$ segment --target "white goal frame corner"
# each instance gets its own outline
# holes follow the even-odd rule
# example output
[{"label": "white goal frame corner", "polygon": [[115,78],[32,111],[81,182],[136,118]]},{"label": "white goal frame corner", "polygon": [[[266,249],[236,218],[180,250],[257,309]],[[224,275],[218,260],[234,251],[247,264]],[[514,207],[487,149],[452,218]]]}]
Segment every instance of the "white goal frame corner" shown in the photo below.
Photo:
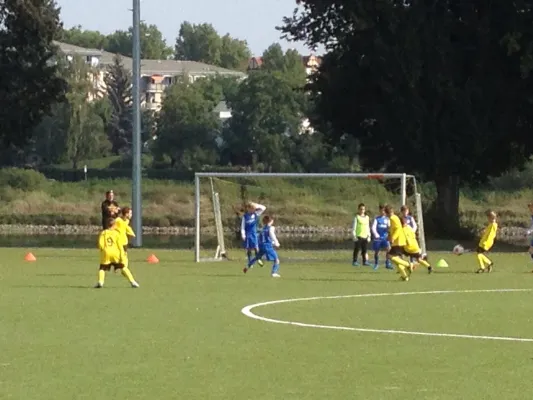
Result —
[{"label": "white goal frame corner", "polygon": [[[204,172],[195,172],[195,262],[212,261],[222,261],[227,259],[221,213],[219,193],[215,191],[212,179],[215,178],[341,178],[364,179],[400,179],[401,185],[401,205],[406,204],[407,198],[407,184],[409,179],[413,179],[416,205],[416,212],[419,229],[418,234],[421,248],[424,253],[426,252],[421,195],[418,193],[416,177],[405,173],[260,173],[256,172],[244,173]],[[200,178],[210,178],[211,193],[217,240],[217,247],[213,258],[200,258],[201,247],[200,244],[201,236],[200,203],[201,199],[200,182]]]}]

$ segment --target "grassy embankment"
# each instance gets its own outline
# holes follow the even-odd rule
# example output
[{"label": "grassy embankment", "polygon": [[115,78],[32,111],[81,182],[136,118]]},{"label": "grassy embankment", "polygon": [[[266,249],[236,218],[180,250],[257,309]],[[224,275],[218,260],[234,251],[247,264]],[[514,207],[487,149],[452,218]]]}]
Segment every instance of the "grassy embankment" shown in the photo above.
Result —
[{"label": "grassy embankment", "polygon": [[[378,203],[387,202],[393,204],[398,204],[399,195],[393,191],[388,191],[384,185],[373,181],[338,179],[250,179],[245,182],[235,180],[216,180],[215,185],[220,194],[223,217],[228,227],[234,222],[233,206],[241,202],[241,184],[245,183],[246,198],[265,203],[276,216],[278,225],[293,226],[348,227],[358,202],[366,203],[372,214],[376,211]],[[127,180],[94,180],[72,183],[50,181],[37,172],[4,169],[0,171],[0,224],[62,225],[96,225],[100,223],[99,206],[106,190],[113,189],[121,206],[129,204],[131,197],[131,182]],[[144,225],[158,227],[181,226],[194,226],[194,187],[192,182],[181,182],[145,180],[143,186]],[[485,222],[484,212],[490,207],[501,213],[501,226],[522,226],[529,220],[526,205],[533,196],[533,190],[523,190],[512,193],[502,191],[470,192],[462,193],[460,205],[464,227],[480,228]],[[209,183],[206,179],[202,185],[202,225],[213,227]],[[434,189],[428,185],[421,185],[426,205],[434,198]]]}]

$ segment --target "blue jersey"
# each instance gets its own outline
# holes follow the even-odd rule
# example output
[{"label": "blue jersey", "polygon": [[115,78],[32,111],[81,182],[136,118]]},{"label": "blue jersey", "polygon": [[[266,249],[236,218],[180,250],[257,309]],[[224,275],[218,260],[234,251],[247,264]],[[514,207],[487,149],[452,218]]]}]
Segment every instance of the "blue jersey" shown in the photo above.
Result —
[{"label": "blue jersey", "polygon": [[390,225],[390,221],[388,217],[386,216],[379,216],[375,218],[375,219],[374,225],[375,231],[374,233],[378,235],[378,239],[382,240],[386,240],[388,238],[388,234]]},{"label": "blue jersey", "polygon": [[257,233],[259,220],[259,214],[254,212],[255,213],[245,213],[242,218],[241,230],[246,238],[253,237],[257,237]]},{"label": "blue jersey", "polygon": [[259,236],[259,240],[260,246],[265,247],[272,247],[273,243],[271,235],[271,226],[267,225],[261,229]]}]

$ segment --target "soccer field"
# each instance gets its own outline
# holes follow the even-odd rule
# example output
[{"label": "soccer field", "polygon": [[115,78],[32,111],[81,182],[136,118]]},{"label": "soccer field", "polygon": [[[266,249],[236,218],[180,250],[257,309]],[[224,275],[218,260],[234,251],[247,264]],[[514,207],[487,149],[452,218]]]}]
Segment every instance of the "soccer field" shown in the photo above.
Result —
[{"label": "soccer field", "polygon": [[[327,262],[282,261],[290,254],[282,252],[281,280],[269,278],[269,266],[257,267],[243,276],[242,262],[192,263],[192,252],[158,250],[159,265],[144,262],[151,250],[131,250],[131,269],[142,288],[133,290],[121,275],[108,274],[105,289],[95,290],[97,252],[93,250],[36,249],[36,263],[24,263],[24,249],[2,249],[0,264],[0,399],[70,400],[75,399],[233,399],[237,400],[312,399],[528,399],[533,368],[533,290],[530,260],[525,254],[494,254],[495,273],[475,275],[476,259],[471,253],[460,257],[431,253],[432,260],[444,256],[451,266],[429,275],[422,269],[416,270],[410,282],[400,282],[395,272],[350,266],[350,252],[326,256]],[[270,320],[299,322],[310,326],[284,324],[249,318],[240,311],[246,306],[276,300],[319,297],[315,299],[272,304],[250,309],[251,313]],[[427,292],[423,294],[391,295],[408,292]],[[379,296],[352,296],[364,294],[384,294]]]}]

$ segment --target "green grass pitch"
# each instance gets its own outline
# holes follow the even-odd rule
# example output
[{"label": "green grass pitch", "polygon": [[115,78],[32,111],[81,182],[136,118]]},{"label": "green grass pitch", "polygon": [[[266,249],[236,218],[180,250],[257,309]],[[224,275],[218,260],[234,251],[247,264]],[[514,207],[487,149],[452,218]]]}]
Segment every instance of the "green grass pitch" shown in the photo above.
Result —
[{"label": "green grass pitch", "polygon": [[[310,328],[271,323],[248,318],[240,312],[244,306],[274,300],[320,296],[452,290],[533,289],[532,262],[525,253],[494,253],[495,269],[492,274],[473,274],[477,263],[474,255],[431,254],[433,260],[444,256],[451,266],[429,276],[420,267],[408,283],[400,282],[394,272],[351,267],[348,253],[324,254],[325,262],[300,260],[282,263],[280,280],[271,279],[268,266],[242,274],[243,262],[193,263],[191,252],[157,250],[161,263],[152,266],[144,261],[151,250],[131,250],[131,268],[142,288],[132,290],[120,275],[108,274],[106,288],[95,290],[97,252],[92,250],[35,249],[36,263],[23,262],[25,249],[0,249],[0,399],[72,400],[77,399],[211,399],[255,400],[300,399],[529,399],[533,374],[533,342],[505,341],[360,332]],[[343,298],[277,304],[252,310],[258,315],[278,320],[359,328],[522,338],[533,338],[533,291],[516,292],[462,293]],[[280,252],[281,259],[297,255]]]}]

